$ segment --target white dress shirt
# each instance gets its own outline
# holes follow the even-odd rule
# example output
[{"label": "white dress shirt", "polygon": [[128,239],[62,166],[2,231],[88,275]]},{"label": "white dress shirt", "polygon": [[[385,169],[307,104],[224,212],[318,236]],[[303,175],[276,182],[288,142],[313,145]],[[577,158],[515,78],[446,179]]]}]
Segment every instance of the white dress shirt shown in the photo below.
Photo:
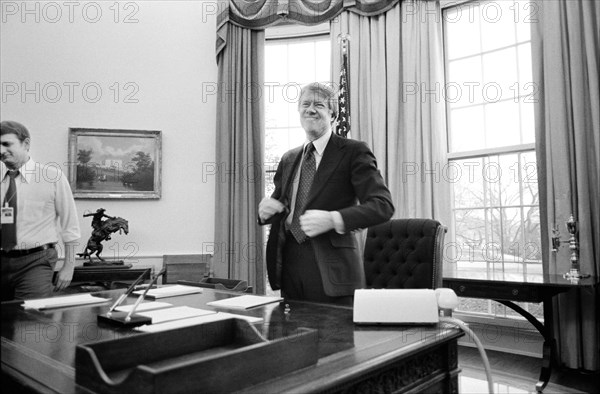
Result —
[{"label": "white dress shirt", "polygon": [[[75,244],[80,238],[80,231],[76,208],[71,189],[67,178],[56,164],[43,165],[34,161],[30,158],[19,170],[19,174],[15,179],[17,191],[17,244],[15,249],[28,249],[49,243],[55,243],[60,239],[66,244]],[[1,200],[3,203],[9,184],[8,169],[2,162]]]}]

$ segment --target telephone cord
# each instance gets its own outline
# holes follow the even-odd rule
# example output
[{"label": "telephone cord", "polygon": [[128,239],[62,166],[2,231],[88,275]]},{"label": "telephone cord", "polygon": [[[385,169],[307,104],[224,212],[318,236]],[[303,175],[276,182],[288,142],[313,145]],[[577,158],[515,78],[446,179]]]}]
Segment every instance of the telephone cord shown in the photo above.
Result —
[{"label": "telephone cord", "polygon": [[494,394],[493,387],[493,381],[491,371],[491,369],[487,355],[483,346],[479,339],[471,329],[462,321],[458,319],[450,317],[440,317],[440,321],[443,322],[456,325],[466,333],[472,337],[478,349],[483,362],[486,374],[488,385],[488,390],[490,394]]}]

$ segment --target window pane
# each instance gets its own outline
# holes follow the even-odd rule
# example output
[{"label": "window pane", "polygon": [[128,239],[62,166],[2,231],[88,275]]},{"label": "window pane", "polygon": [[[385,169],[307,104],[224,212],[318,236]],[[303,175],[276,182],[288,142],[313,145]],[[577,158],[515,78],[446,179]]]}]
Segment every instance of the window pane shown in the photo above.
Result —
[{"label": "window pane", "polygon": [[502,206],[521,206],[521,192],[519,178],[520,163],[519,162],[519,154],[511,154],[499,156],[498,169],[499,174],[501,177],[498,182],[500,187],[500,201]]},{"label": "window pane", "polygon": [[530,41],[526,43],[518,46],[517,48],[518,62],[519,74],[520,94],[531,94],[531,88],[527,87],[533,82],[532,73],[531,50],[531,46]]},{"label": "window pane", "polygon": [[480,252],[479,252],[484,244],[486,239],[485,216],[485,209],[466,209],[464,210],[455,210],[455,226],[456,240],[455,247],[457,250],[456,260],[472,263],[484,261]]},{"label": "window pane", "polygon": [[448,168],[453,171],[448,177],[454,185],[454,191],[455,197],[454,204],[455,208],[477,208],[485,206],[484,184],[482,174],[483,163],[481,159],[469,159],[450,162]]},{"label": "window pane", "polygon": [[[324,82],[329,81],[330,77],[330,73],[331,51],[331,44],[328,38],[327,40],[321,40],[316,42],[315,53],[315,58],[318,63],[318,67],[316,67],[315,72],[315,76],[314,80]],[[337,80],[332,82],[338,82]]]},{"label": "window pane", "polygon": [[516,263],[522,261],[523,231],[521,212],[521,208],[506,208],[501,210],[502,238],[501,246],[502,252],[502,261],[508,263]]},{"label": "window pane", "polygon": [[531,26],[538,22],[539,12],[538,14],[539,8],[535,3],[528,1],[519,1],[513,3],[514,20],[516,21],[517,35],[518,42],[530,41],[531,37]]},{"label": "window pane", "polygon": [[539,207],[526,207],[524,214],[524,241],[522,249],[522,257],[527,261],[537,263],[541,268],[542,258],[540,227],[540,222]]},{"label": "window pane", "polygon": [[[479,105],[449,111],[449,120],[451,133],[450,137],[451,145],[451,152],[459,152],[479,149],[485,145],[484,107],[485,106]],[[451,132],[455,130],[458,132]]]},{"label": "window pane", "polygon": [[271,59],[269,62],[265,62],[265,70],[266,82],[272,82],[284,80],[287,80],[288,76],[288,55],[287,57],[288,45],[280,44],[265,45],[265,58]]},{"label": "window pane", "polygon": [[535,153],[533,152],[529,152],[521,154],[521,161],[519,170],[522,171],[520,175],[522,179],[521,182],[523,193],[523,204],[528,205],[539,205],[538,187],[537,168]]},{"label": "window pane", "polygon": [[283,88],[279,86],[275,86],[271,88],[273,93],[272,97],[268,97],[265,101],[266,125],[267,128],[275,127],[273,128],[288,127],[290,119],[288,109],[289,105],[286,101],[281,99],[283,96]]},{"label": "window pane", "polygon": [[486,239],[480,248],[481,254],[484,260],[485,261],[493,263],[502,261],[502,255],[501,251],[502,245],[502,223],[501,210],[494,208],[486,210]]},{"label": "window pane", "polygon": [[483,90],[482,92],[484,101],[488,103],[493,103],[501,100],[514,98],[513,90],[518,86],[518,78],[516,52],[514,46],[506,49],[484,54],[482,59],[484,72],[483,73]]},{"label": "window pane", "polygon": [[[293,45],[293,50],[290,51],[289,58],[289,68],[290,82],[294,82],[303,85],[312,82],[316,75],[316,65],[314,60],[315,58],[315,46],[314,42],[300,42]],[[312,61],[307,62],[308,58]]]},{"label": "window pane", "polygon": [[501,193],[500,182],[501,172],[500,165],[498,161],[498,156],[488,156],[483,159],[482,175],[485,194],[485,206],[496,207],[501,205]]},{"label": "window pane", "polygon": [[533,102],[521,102],[520,105],[521,122],[522,142],[524,144],[531,143],[535,143],[535,134],[534,111],[534,106]]},{"label": "window pane", "polygon": [[493,148],[506,146],[517,145],[521,143],[520,122],[519,106],[515,104],[512,100],[485,105],[485,133],[486,141],[484,146],[480,146],[480,148]]},{"label": "window pane", "polygon": [[[482,299],[465,298],[459,297],[459,305],[456,310],[463,311],[467,311],[475,314],[479,313],[484,314],[491,314],[491,301]],[[482,388],[487,390],[487,387]]]},{"label": "window pane", "polygon": [[488,51],[507,46],[513,45],[516,39],[515,34],[516,29],[513,12],[508,8],[515,4],[511,1],[492,1],[484,3],[480,6],[481,20],[481,33],[482,51]]},{"label": "window pane", "polygon": [[449,83],[446,84],[446,94],[447,100],[451,101],[454,107],[460,107],[476,103],[483,103],[483,97],[481,91],[483,85],[482,76],[482,71],[481,56],[476,56],[449,62],[448,79]]},{"label": "window pane", "polygon": [[[448,59],[452,60],[480,52],[480,44],[478,40],[474,40],[471,38],[479,36],[479,16],[478,7],[473,7],[470,5],[460,5],[449,10],[444,14],[445,28],[445,34],[447,38],[445,47]],[[475,8],[474,12],[469,10]]]}]

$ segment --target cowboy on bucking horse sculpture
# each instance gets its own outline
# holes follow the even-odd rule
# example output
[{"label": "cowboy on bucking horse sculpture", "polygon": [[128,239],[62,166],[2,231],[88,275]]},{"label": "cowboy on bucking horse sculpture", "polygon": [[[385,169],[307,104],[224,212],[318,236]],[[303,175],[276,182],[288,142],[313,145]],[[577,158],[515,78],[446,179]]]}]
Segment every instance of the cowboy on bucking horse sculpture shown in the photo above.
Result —
[{"label": "cowboy on bucking horse sculpture", "polygon": [[[96,256],[102,261],[105,261],[100,255],[103,249],[101,242],[111,239],[110,234],[123,231],[128,235],[128,221],[122,218],[105,215],[105,208],[100,208],[94,213],[89,213],[82,215],[85,217],[93,216],[92,222],[91,224],[93,229],[92,234],[88,241],[83,253],[78,253],[78,256],[88,258],[92,261],[91,255],[95,252]],[[107,218],[106,221],[102,219]]]}]

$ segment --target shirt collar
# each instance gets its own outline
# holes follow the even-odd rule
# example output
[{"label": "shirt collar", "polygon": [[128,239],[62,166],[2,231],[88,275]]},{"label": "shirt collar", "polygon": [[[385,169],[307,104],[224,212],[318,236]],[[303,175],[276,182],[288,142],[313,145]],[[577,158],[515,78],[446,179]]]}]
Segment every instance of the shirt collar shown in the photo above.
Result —
[{"label": "shirt collar", "polygon": [[[316,153],[320,156],[322,156],[325,149],[330,139],[332,134],[332,130],[330,130],[317,139],[312,141],[313,144],[315,148]],[[305,141],[303,148],[303,150],[306,146],[310,141]]]},{"label": "shirt collar", "polygon": [[[35,174],[36,168],[36,164],[30,156],[28,161],[21,167],[18,170],[23,179],[28,183],[31,183],[32,178]],[[2,180],[5,179],[9,170],[7,166],[2,162]]]}]

